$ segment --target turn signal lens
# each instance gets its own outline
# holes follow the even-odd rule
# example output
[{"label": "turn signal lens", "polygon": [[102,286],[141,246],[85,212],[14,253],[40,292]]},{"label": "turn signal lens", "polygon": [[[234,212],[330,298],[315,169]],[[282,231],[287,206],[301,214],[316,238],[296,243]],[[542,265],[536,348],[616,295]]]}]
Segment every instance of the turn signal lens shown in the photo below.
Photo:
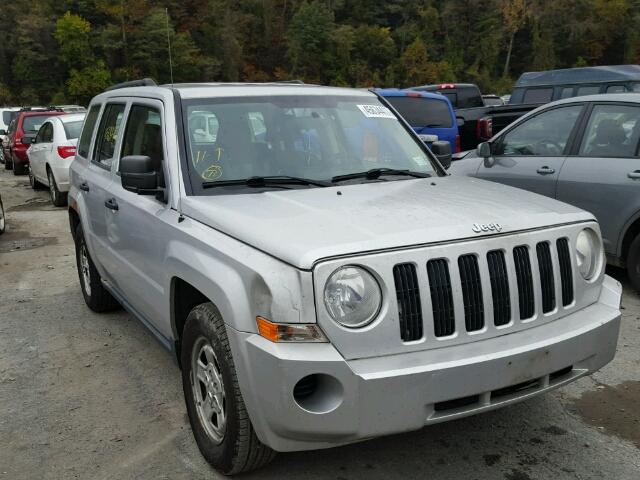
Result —
[{"label": "turn signal lens", "polygon": [[262,317],[256,317],[259,334],[266,339],[276,343],[285,342],[297,343],[308,342],[327,342],[328,340],[318,326],[314,324],[282,324],[274,323]]}]

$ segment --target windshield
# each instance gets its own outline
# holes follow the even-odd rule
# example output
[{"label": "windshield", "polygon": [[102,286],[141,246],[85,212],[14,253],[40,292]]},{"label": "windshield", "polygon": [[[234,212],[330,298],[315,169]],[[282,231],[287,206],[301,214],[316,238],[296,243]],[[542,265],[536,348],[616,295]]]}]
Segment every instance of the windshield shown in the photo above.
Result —
[{"label": "windshield", "polygon": [[439,100],[422,97],[402,96],[391,96],[385,98],[412,127],[452,128],[452,114],[446,101]]},{"label": "windshield", "polygon": [[44,115],[39,115],[37,116],[28,116],[24,118],[22,126],[24,133],[36,133],[44,123],[48,117]]},{"label": "windshield", "polygon": [[[326,181],[336,176],[379,168],[402,169],[438,175],[427,152],[405,129],[392,112],[381,104],[376,97],[318,96],[305,95],[184,100],[183,107],[189,174],[195,192],[205,193],[199,186],[204,182],[236,180],[260,176],[289,176]],[[402,179],[406,177],[385,177],[386,180]]]}]

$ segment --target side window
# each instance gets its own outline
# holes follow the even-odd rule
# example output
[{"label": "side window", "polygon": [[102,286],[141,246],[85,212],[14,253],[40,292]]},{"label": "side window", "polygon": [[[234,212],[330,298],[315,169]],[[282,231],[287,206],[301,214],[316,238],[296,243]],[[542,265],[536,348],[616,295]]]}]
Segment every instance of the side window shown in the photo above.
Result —
[{"label": "side window", "polygon": [[51,122],[46,122],[43,126],[40,131],[44,131],[43,135],[42,136],[42,142],[49,143],[53,142],[53,126]]},{"label": "side window", "polygon": [[535,88],[527,89],[524,94],[523,103],[525,104],[532,103],[546,103],[551,101],[553,93],[553,88],[549,87],[550,88]]},{"label": "side window", "polygon": [[561,99],[570,98],[574,96],[573,92],[575,88],[571,87],[565,87],[561,89],[559,99]]},{"label": "side window", "polygon": [[115,155],[115,147],[118,139],[119,131],[125,107],[123,104],[108,104],[105,108],[99,125],[93,157],[94,161],[105,166],[110,167]]},{"label": "side window", "polygon": [[640,107],[619,105],[595,105],[591,114],[580,149],[579,154],[583,156],[612,157],[638,157],[638,143],[640,136]]},{"label": "side window", "polygon": [[562,155],[565,149],[572,130],[582,110],[583,105],[573,105],[546,111],[525,121],[506,133],[496,147],[496,155],[527,156],[555,156]]},{"label": "side window", "polygon": [[78,155],[84,158],[88,158],[90,144],[93,132],[97,119],[100,109],[100,105],[95,105],[91,107],[91,108],[86,118],[82,132],[78,144]]},{"label": "side window", "polygon": [[627,91],[626,87],[623,85],[609,85],[608,87],[607,85],[606,93],[623,93]]},{"label": "side window", "polygon": [[48,123],[45,123],[38,131],[35,138],[35,143],[42,143],[46,140],[44,140]]},{"label": "side window", "polygon": [[579,88],[578,87],[576,96],[582,96],[598,94],[600,93],[600,86],[584,86]]},{"label": "side window", "polygon": [[163,140],[161,122],[161,114],[156,108],[139,105],[133,105],[129,114],[124,134],[121,157],[135,155],[148,156],[154,162],[156,171],[160,173],[159,183],[161,187],[164,187],[163,165],[164,159]]}]

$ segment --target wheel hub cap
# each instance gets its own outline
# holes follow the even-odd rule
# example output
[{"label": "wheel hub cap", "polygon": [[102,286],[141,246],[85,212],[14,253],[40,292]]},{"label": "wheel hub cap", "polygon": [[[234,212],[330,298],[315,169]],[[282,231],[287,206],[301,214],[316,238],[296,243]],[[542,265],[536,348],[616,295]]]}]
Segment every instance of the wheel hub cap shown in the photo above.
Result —
[{"label": "wheel hub cap", "polygon": [[82,276],[83,280],[83,285],[86,293],[89,297],[91,294],[90,274],[89,267],[89,261],[86,246],[82,244],[80,252],[80,272]]},{"label": "wheel hub cap", "polygon": [[217,444],[221,443],[225,435],[227,419],[226,408],[226,395],[219,363],[212,347],[208,339],[202,337],[194,344],[192,359],[192,390],[198,416],[201,424],[210,438]]}]

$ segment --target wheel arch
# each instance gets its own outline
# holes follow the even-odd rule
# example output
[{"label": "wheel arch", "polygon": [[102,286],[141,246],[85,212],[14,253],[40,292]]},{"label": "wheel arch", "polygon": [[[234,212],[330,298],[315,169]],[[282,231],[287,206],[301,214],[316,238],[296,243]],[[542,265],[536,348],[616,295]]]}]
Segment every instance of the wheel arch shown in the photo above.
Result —
[{"label": "wheel arch", "polygon": [[640,234],[640,212],[636,212],[634,216],[629,220],[625,226],[624,233],[621,237],[620,244],[618,250],[618,255],[620,259],[625,263],[627,258],[629,248],[636,236]]}]

